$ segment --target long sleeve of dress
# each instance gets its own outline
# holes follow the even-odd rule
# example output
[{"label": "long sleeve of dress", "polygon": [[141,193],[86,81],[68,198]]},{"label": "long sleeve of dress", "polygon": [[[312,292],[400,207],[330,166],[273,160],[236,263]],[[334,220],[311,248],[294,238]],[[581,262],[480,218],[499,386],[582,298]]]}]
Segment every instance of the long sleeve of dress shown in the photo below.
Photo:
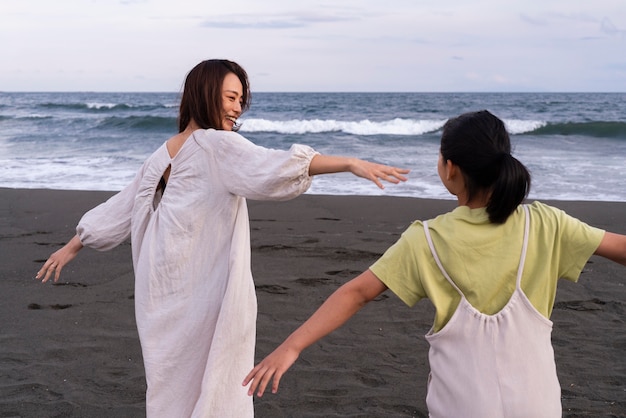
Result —
[{"label": "long sleeve of dress", "polygon": [[220,165],[219,174],[223,182],[231,193],[251,200],[288,200],[296,197],[305,191],[311,186],[312,178],[308,173],[311,160],[318,153],[309,146],[294,143],[289,150],[279,150],[261,147],[254,144],[242,136],[234,132],[206,130],[208,131],[196,131],[196,135],[200,134],[199,143],[203,148],[207,149],[209,141],[215,141],[213,149],[215,153],[216,162]]},{"label": "long sleeve of dress", "polygon": [[114,195],[106,201],[85,213],[77,225],[76,231],[83,246],[89,247],[101,251],[110,250],[123,242],[129,238],[131,229],[131,218],[137,189],[141,180],[143,170],[143,166],[135,177],[133,181],[118,193]]}]

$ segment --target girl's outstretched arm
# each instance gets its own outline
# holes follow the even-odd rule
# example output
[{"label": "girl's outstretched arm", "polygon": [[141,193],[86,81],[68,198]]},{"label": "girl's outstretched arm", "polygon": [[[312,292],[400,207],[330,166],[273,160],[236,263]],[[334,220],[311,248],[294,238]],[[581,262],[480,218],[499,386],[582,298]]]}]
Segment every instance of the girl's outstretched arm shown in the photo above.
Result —
[{"label": "girl's outstretched arm", "polygon": [[282,376],[296,360],[304,349],[342,325],[366,304],[388,289],[371,271],[367,270],[335,291],[308,320],[295,331],[277,348],[254,368],[246,377],[243,382],[243,386],[250,384],[248,395],[252,395],[256,392],[257,396],[262,396],[268,384],[272,381],[271,389],[272,393],[276,393]]},{"label": "girl's outstretched arm", "polygon": [[626,266],[626,235],[623,235],[609,232],[605,232],[604,236],[599,246],[593,254],[601,256]]},{"label": "girl's outstretched arm", "polygon": [[379,188],[384,189],[381,179],[391,183],[397,184],[401,181],[406,181],[407,179],[404,175],[409,173],[409,170],[366,161],[357,158],[323,155],[318,153],[311,161],[309,168],[309,175],[326,174],[344,172],[350,172],[357,176],[370,180],[376,184]]}]

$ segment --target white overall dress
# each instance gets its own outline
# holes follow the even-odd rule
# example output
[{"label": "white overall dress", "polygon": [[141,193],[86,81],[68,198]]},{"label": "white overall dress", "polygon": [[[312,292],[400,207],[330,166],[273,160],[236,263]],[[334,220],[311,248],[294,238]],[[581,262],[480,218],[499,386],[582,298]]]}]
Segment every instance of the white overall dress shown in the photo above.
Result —
[{"label": "white overall dress", "polygon": [[424,225],[425,234],[433,256],[443,275],[461,296],[461,301],[449,322],[438,332],[429,331],[426,337],[430,345],[429,360],[431,369],[426,402],[431,417],[472,418],[502,418],[516,417],[525,418],[562,417],[562,410],[559,385],[551,342],[552,322],[540,314],[533,306],[521,289],[521,281],[528,243],[529,225],[529,209],[525,206],[525,233],[514,293],[502,310],[493,315],[482,314],[469,303],[460,289],[449,276],[442,265],[433,244],[426,221]]}]

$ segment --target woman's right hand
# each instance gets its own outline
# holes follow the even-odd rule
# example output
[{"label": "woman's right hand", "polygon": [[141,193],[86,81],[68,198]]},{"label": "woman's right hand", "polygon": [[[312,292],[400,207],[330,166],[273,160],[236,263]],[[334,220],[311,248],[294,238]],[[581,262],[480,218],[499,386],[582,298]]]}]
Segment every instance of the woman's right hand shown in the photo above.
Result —
[{"label": "woman's right hand", "polygon": [[79,238],[76,234],[67,244],[57,251],[52,254],[37,273],[35,278],[41,280],[43,284],[48,281],[54,272],[54,282],[58,282],[63,267],[76,257],[78,253],[83,246]]}]

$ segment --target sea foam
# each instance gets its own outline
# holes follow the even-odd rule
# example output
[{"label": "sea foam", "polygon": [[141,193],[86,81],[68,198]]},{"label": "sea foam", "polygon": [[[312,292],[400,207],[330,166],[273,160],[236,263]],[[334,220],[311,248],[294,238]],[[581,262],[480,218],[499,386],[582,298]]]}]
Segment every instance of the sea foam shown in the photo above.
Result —
[{"label": "sea foam", "polygon": [[283,121],[251,118],[253,119],[242,119],[242,125],[241,132],[273,132],[285,134],[298,134],[332,132],[342,132],[357,135],[419,135],[440,130],[446,120],[418,120],[397,118],[378,122],[366,119],[357,121],[341,121],[329,119],[325,120],[319,119],[304,120],[296,119]]}]

